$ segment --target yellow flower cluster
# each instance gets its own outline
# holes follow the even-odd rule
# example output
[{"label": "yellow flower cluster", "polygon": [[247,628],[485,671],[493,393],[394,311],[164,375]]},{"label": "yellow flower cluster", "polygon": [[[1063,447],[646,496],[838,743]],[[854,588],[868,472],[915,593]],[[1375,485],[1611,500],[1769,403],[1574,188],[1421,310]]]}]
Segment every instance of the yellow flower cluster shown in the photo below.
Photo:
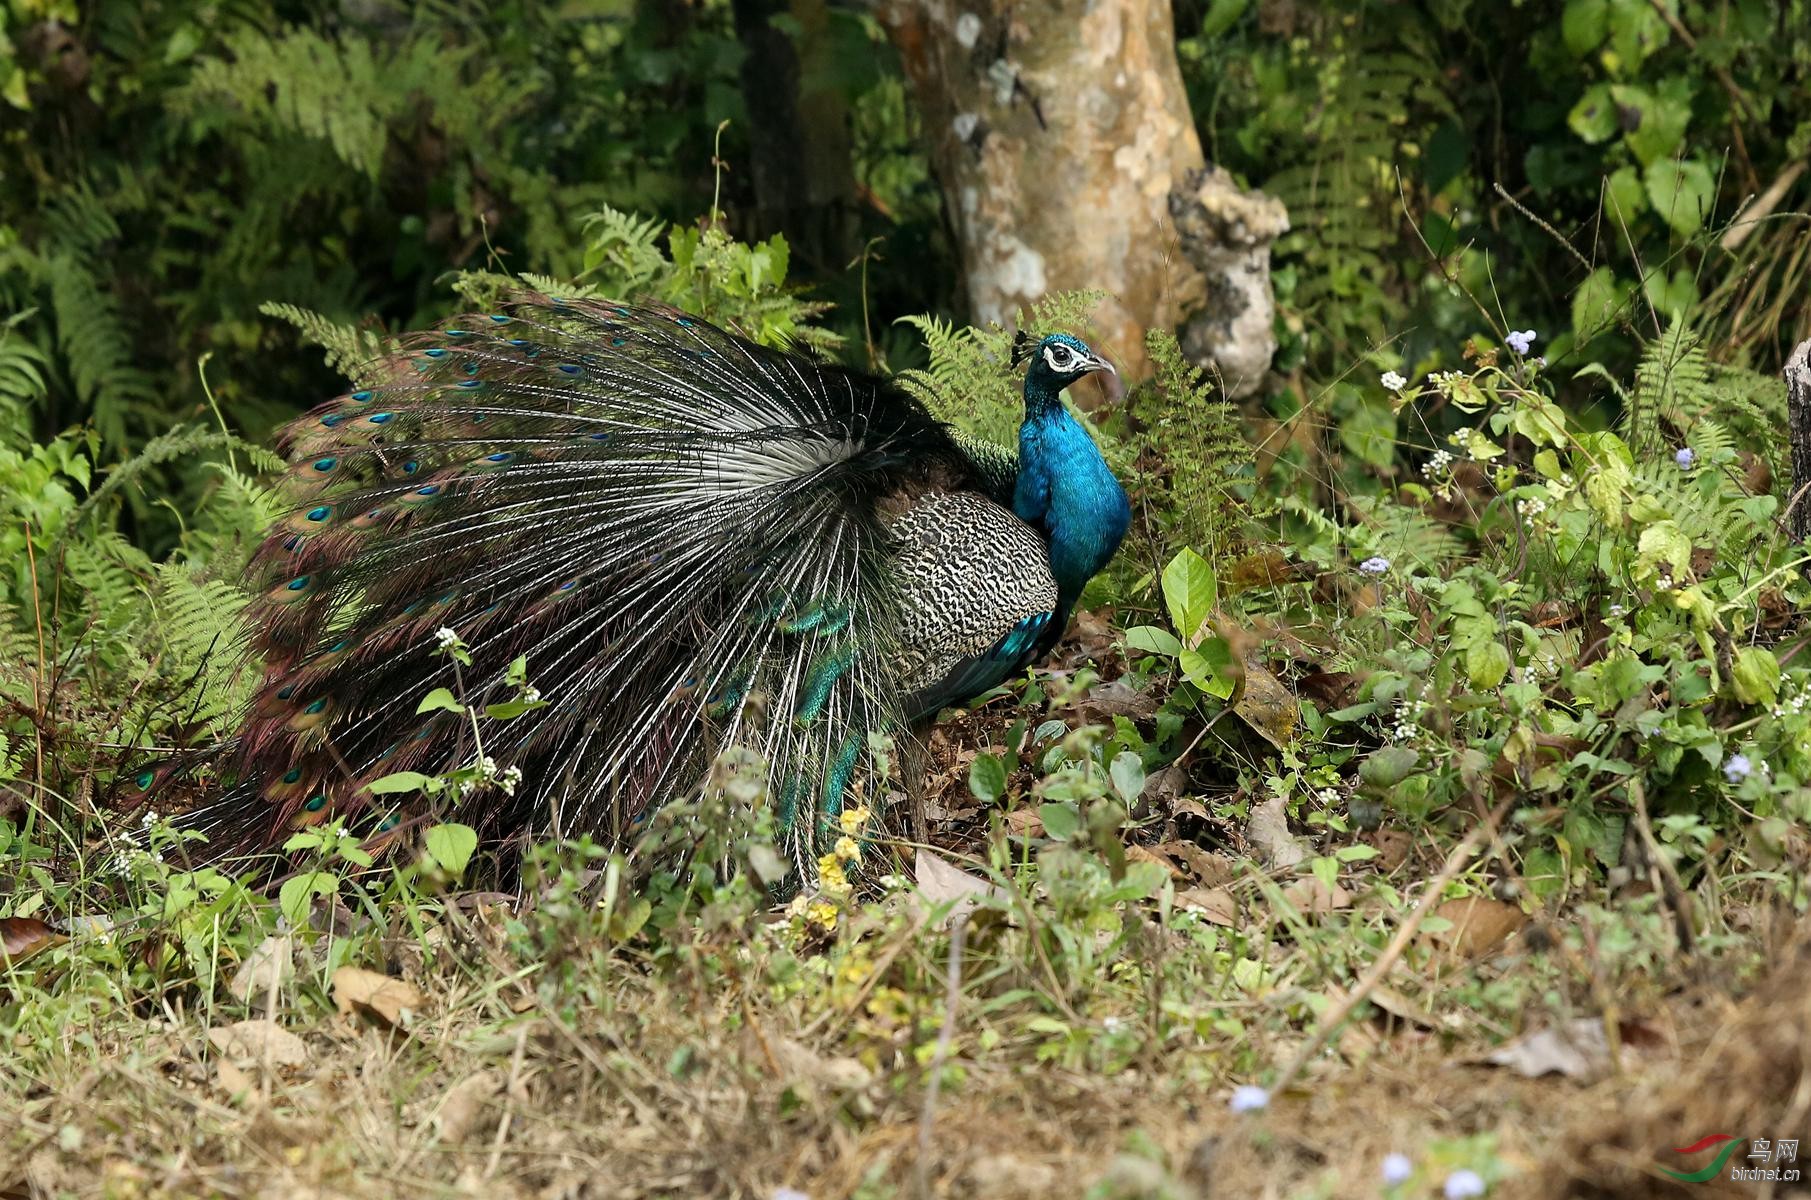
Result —
[{"label": "yellow flower cluster", "polygon": [[836,898],[847,896],[851,889],[842,860],[836,852],[822,856],[818,861],[820,884],[820,891],[826,896]]}]

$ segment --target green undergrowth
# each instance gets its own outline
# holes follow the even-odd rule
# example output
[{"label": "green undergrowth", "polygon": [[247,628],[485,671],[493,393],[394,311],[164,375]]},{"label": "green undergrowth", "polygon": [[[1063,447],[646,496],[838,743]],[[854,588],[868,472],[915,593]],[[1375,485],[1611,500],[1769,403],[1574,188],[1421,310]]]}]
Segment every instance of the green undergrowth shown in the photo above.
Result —
[{"label": "green undergrowth", "polygon": [[[296,835],[264,873],[184,869],[189,846],[158,813],[119,814],[116,785],[154,750],[223,737],[250,687],[236,575],[272,513],[258,478],[274,463],[215,420],[171,430],[135,459],[103,467],[85,429],[39,443],[6,432],[0,462],[27,482],[0,497],[0,845],[5,944],[0,1023],[17,1065],[0,1080],[0,1148],[48,1179],[81,1179],[82,1161],[141,1164],[106,1185],[117,1195],[251,1194],[310,1165],[312,1186],[341,1187],[384,1137],[400,1141],[423,1194],[471,1193],[500,1171],[553,1188],[561,1155],[613,1163],[636,1138],[716,1137],[717,1156],[679,1184],[629,1162],[623,1194],[761,1195],[836,1168],[840,1193],[881,1199],[917,1189],[906,1130],[944,1106],[1000,1105],[1022,1077],[1056,1078],[1075,1101],[1138,1092],[1122,1117],[1073,1139],[1103,1197],[1128,1156],[1182,1189],[1181,1151],[1151,1134],[1167,1111],[1221,1112],[1233,1086],[1268,1088],[1299,1052],[1319,1078],[1370,1055],[1347,1036],[1413,1011],[1450,1053],[1472,1055],[1580,1011],[1661,1012],[1680,988],[1714,973],[1739,990],[1765,966],[1765,930],[1802,912],[1811,790],[1811,665],[1797,661],[1808,554],[1781,531],[1780,384],[1713,361],[1684,313],[1645,340],[1633,370],[1545,364],[1530,333],[1468,339],[1433,373],[1381,351],[1340,382],[1376,419],[1314,436],[1317,399],[1261,438],[1154,334],[1155,381],[1085,417],[1140,514],[1119,563],[1090,587],[1087,613],[1055,659],[940,724],[919,753],[894,745],[804,894],[779,850],[758,764],[726,755],[692,795],[658,813],[630,846],[549,842],[503,873],[471,828],[441,823],[383,863],[337,823]],[[633,289],[702,308],[766,341],[812,340],[813,304],[788,287],[784,244],[741,245],[713,224],[669,229],[607,211],[587,223],[587,274],[565,291]],[[1007,441],[1018,406],[1005,333],[924,319],[927,367],[904,378],[962,431]],[[130,494],[172,462],[209,478],[171,553],[154,560],[121,532]],[[244,1121],[325,1119],[318,1089],[363,1088],[375,1117],[253,1161],[231,1149]],[[1501,1178],[1527,1166],[1498,1140],[1531,1134],[1433,1115],[1424,1166]],[[1418,924],[1389,986],[1335,1031],[1318,1025],[1411,919]],[[298,308],[272,308],[352,372],[382,341]],[[493,782],[482,756],[444,776],[394,776],[373,790],[439,793]],[[0,340],[0,404],[38,387],[36,350]],[[1071,294],[1023,314],[1029,328],[1082,327],[1096,297]],[[1615,419],[1567,411],[1555,396],[1584,380],[1613,394]],[[481,1147],[445,1113],[467,1079],[488,1117]],[[110,1117],[88,1123],[72,1105],[95,1071],[108,1079]],[[469,273],[454,285],[475,304],[532,279]],[[534,705],[532,652],[516,665],[504,720]],[[358,968],[396,979],[408,1004],[358,993]],[[907,839],[905,791],[930,814],[927,844]],[[978,1170],[946,1131],[936,1170]],[[689,1105],[714,1112],[714,1134],[670,1126]],[[445,691],[398,701],[461,712],[468,698]],[[829,1147],[806,1168],[782,1153],[788,1141]],[[1482,912],[1499,932],[1475,945],[1461,925]],[[166,1124],[173,1095],[197,1114],[181,1132]],[[301,1043],[271,1045],[266,1014]]]}]

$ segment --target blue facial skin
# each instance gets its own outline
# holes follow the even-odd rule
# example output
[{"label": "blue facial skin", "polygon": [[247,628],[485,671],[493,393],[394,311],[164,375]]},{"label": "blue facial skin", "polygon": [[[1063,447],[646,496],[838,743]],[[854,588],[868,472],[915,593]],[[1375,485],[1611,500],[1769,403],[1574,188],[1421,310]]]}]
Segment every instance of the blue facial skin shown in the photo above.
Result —
[{"label": "blue facial skin", "polygon": [[1062,390],[1094,371],[1115,369],[1080,340],[1064,333],[1047,336],[1031,351],[1024,387],[1025,415],[1020,431],[1020,460],[1013,508],[1020,518],[1047,535],[1052,573],[1059,590],[1057,610],[1040,643],[1046,647],[1060,637],[1084,585],[1109,562],[1129,526],[1131,514],[1128,498],[1085,429],[1067,411],[1059,398]]}]

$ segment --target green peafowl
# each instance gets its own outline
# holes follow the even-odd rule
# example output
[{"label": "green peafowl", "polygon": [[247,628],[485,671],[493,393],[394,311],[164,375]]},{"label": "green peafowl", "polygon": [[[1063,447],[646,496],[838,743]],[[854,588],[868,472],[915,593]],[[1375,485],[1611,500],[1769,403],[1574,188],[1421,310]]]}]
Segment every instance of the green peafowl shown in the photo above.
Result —
[{"label": "green peafowl", "polygon": [[[251,711],[219,764],[222,786],[183,822],[208,835],[204,856],[238,856],[280,845],[292,831],[338,816],[381,843],[411,822],[461,820],[492,841],[555,828],[622,844],[653,806],[697,783],[717,749],[747,745],[769,765],[768,794],[793,857],[808,880],[865,765],[870,733],[895,730],[1011,678],[1058,640],[1085,583],[1111,559],[1130,522],[1128,498],[1059,393],[1108,363],[1071,335],[1018,340],[1013,359],[1028,363],[1018,454],[967,442],[890,381],[752,343],[689,315],[653,307],[521,295],[500,311],[439,329],[380,367],[371,386],[334,400],[288,427],[281,442],[292,463],[283,486],[296,507],[256,552],[255,646],[266,673]],[[364,787],[396,771],[439,773],[476,763],[481,778],[430,806]],[[473,711],[416,710],[434,688],[457,689]],[[161,787],[161,772],[145,773],[139,788]]]}]

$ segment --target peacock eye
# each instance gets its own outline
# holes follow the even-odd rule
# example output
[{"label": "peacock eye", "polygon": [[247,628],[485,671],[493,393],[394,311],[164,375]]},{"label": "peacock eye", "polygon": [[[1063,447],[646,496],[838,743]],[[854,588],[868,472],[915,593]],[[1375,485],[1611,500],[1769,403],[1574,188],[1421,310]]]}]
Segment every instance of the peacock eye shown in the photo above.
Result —
[{"label": "peacock eye", "polygon": [[1063,369],[1070,366],[1073,356],[1071,351],[1066,347],[1058,345],[1051,348],[1050,353],[1050,363],[1054,368]]}]

